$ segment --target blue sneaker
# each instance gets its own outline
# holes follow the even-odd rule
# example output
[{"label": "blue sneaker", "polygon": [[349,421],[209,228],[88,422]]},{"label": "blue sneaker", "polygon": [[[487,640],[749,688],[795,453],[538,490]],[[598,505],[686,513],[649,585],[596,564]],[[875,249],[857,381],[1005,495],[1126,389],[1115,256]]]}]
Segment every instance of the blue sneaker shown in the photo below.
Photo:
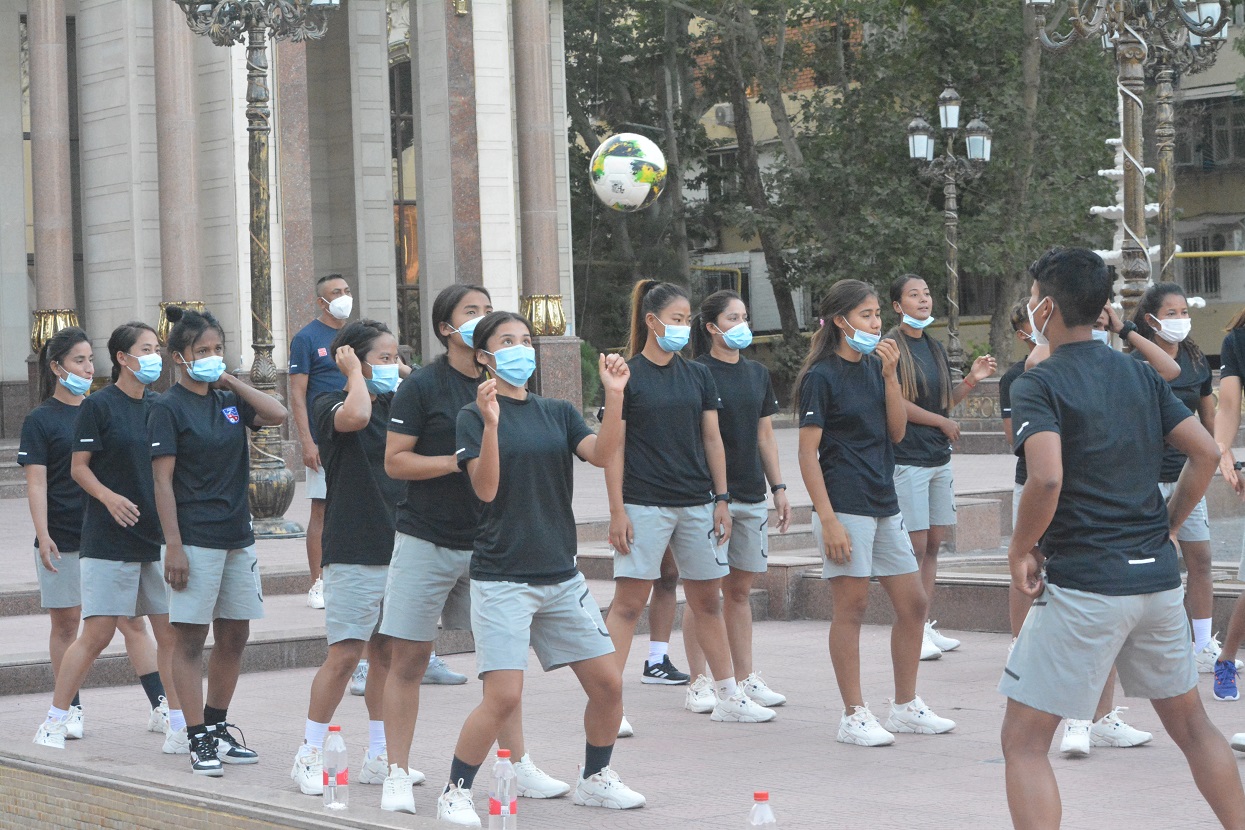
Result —
[{"label": "blue sneaker", "polygon": [[1222,701],[1235,701],[1239,699],[1239,693],[1237,687],[1237,677],[1238,671],[1234,661],[1220,661],[1215,662],[1213,691],[1215,698]]}]

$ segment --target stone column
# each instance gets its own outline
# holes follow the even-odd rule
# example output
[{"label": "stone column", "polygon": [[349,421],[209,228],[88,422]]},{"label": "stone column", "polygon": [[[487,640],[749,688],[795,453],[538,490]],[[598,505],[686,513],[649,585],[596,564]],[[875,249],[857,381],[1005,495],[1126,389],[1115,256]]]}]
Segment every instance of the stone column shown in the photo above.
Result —
[{"label": "stone column", "polygon": [[319,315],[315,300],[316,278],[312,227],[311,160],[309,129],[309,109],[306,44],[284,41],[276,44],[277,132],[282,228],[287,331],[293,333]]},{"label": "stone column", "polygon": [[560,289],[555,153],[555,143],[565,130],[554,122],[550,11],[548,0],[527,0],[513,5],[515,93],[517,116],[522,294],[522,310],[533,323],[537,334],[538,367],[535,383],[537,393],[549,397],[561,397],[581,406],[581,381],[578,338],[565,336],[566,322]]}]

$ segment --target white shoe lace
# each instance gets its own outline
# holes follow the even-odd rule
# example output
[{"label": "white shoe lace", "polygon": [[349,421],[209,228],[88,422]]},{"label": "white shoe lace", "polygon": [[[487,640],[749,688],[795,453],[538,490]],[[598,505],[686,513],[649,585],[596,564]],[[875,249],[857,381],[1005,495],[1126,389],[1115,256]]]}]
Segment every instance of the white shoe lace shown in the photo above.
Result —
[{"label": "white shoe lace", "polygon": [[877,719],[870,710],[867,703],[862,706],[853,706],[853,713],[848,718],[849,724],[861,729],[869,729],[872,724],[878,724]]},{"label": "white shoe lace", "polygon": [[1087,734],[1091,726],[1092,722],[1082,720],[1070,719],[1066,721],[1065,730],[1065,735],[1076,735]]},{"label": "white shoe lace", "polygon": [[1100,723],[1111,728],[1118,728],[1127,726],[1119,715],[1119,712],[1126,711],[1128,707],[1122,706],[1117,706],[1100,720]]},{"label": "white shoe lace", "polygon": [[475,811],[471,792],[463,787],[464,780],[460,778],[456,785],[452,787],[441,796],[444,800],[445,812]]},{"label": "white shoe lace", "polygon": [[553,780],[549,775],[539,768],[530,759],[524,760],[522,759],[514,765],[517,771],[521,772],[526,778],[547,782]]}]

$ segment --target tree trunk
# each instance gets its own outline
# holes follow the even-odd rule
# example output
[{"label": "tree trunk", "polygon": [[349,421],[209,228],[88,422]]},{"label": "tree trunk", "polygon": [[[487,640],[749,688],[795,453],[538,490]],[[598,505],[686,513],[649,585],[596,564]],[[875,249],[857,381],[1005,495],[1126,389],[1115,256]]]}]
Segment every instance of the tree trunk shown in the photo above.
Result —
[{"label": "tree trunk", "polygon": [[[638,262],[630,237],[625,215],[611,209],[604,209],[602,213],[610,225],[621,257],[632,265],[633,276],[638,279]],[[600,139],[592,128],[590,120],[580,103],[572,96],[568,96],[568,107],[573,128],[588,149],[590,154],[595,152],[600,145]]]},{"label": "tree trunk", "polygon": [[676,99],[676,85],[678,74],[678,23],[680,17],[672,6],[666,5],[665,15],[661,93],[667,167],[666,190],[672,213],[671,230],[671,243],[676,259],[680,276],[685,285],[690,285],[691,267],[686,220],[686,208],[682,193],[683,175],[675,117],[675,113],[679,103]]},{"label": "tree trunk", "polygon": [[[748,4],[737,0],[734,7],[734,18],[744,38],[753,63],[757,80],[770,112],[785,153],[788,170],[800,176],[804,171],[804,161],[802,152],[796,139],[796,133],[786,110],[782,89],[782,62],[780,53],[773,60],[767,55],[763,38]],[[776,39],[778,52],[784,40],[786,23],[786,7],[784,3],[775,15],[777,32]]]}]

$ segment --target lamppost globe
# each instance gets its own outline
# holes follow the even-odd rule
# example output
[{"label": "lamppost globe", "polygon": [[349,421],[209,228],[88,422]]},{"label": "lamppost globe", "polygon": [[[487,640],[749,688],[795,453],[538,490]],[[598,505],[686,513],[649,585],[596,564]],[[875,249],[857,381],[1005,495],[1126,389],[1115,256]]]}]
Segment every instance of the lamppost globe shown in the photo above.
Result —
[{"label": "lamppost globe", "polygon": [[918,116],[910,122],[907,130],[909,145],[909,152],[911,160],[928,160],[932,158],[933,146],[933,128],[923,117]]},{"label": "lamppost globe", "polygon": [[955,130],[959,128],[960,103],[961,99],[958,93],[953,88],[947,87],[939,97],[938,103],[941,126],[943,130]]},{"label": "lamppost globe", "polygon": [[967,153],[970,160],[979,162],[988,163],[991,157],[992,131],[988,125],[977,116],[969,122],[966,128],[966,135]]}]

